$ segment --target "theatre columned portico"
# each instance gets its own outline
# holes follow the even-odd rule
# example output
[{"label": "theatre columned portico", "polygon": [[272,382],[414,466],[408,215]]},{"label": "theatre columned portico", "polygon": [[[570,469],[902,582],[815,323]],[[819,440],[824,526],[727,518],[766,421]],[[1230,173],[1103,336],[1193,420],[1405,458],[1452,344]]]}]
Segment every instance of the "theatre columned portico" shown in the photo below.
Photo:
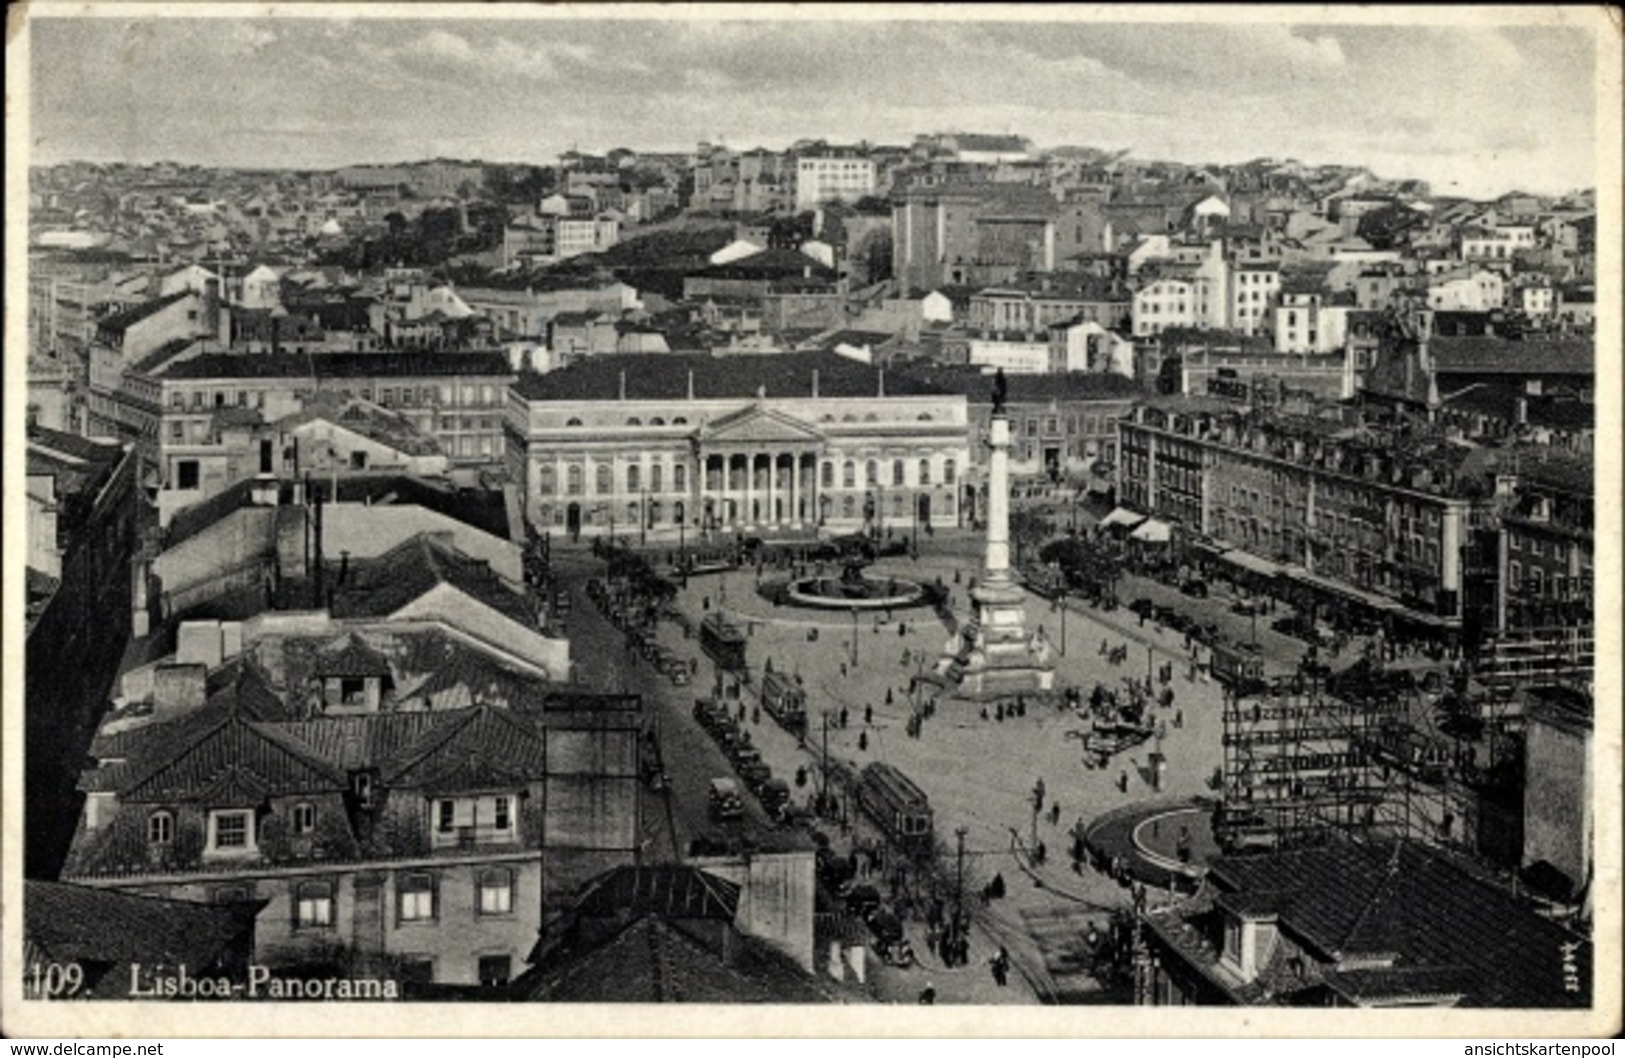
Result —
[{"label": "theatre columned portico", "polygon": [[818,522],[818,466],[826,448],[823,434],[788,415],[764,408],[758,403],[695,430],[692,443],[702,527],[803,528]]},{"label": "theatre columned portico", "polygon": [[573,536],[614,534],[622,538],[699,539],[713,532],[802,532],[954,526],[957,516],[957,494],[969,455],[966,398],[900,379],[890,393],[881,370],[824,352],[718,357],[678,354],[602,357],[545,375],[525,377],[512,391],[506,425],[510,478],[523,486],[524,513],[536,529]]}]

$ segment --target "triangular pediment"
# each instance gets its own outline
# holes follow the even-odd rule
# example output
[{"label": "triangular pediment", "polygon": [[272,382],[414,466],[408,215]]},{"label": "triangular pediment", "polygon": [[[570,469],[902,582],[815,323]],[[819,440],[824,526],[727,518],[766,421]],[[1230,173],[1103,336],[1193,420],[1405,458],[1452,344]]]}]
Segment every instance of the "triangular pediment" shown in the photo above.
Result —
[{"label": "triangular pediment", "polygon": [[822,433],[809,424],[791,415],[753,403],[740,410],[701,425],[697,432],[699,440],[706,443],[731,443],[765,445],[777,443],[804,444],[820,442],[824,439]]}]

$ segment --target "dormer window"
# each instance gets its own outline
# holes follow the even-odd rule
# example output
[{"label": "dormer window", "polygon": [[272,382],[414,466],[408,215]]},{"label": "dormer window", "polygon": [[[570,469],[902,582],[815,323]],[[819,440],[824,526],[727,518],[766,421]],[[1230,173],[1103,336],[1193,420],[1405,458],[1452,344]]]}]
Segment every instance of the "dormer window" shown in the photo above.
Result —
[{"label": "dormer window", "polygon": [[294,805],[291,815],[291,828],[293,833],[299,835],[308,834],[314,831],[316,819],[316,810],[313,804],[305,802]]},{"label": "dormer window", "polygon": [[216,810],[209,814],[207,852],[219,855],[246,855],[256,851],[256,839],[254,824],[254,813],[249,809]]},{"label": "dormer window", "polygon": [[172,843],[174,834],[174,818],[172,813],[168,811],[156,811],[149,816],[148,823],[148,840],[151,845],[167,845]]}]

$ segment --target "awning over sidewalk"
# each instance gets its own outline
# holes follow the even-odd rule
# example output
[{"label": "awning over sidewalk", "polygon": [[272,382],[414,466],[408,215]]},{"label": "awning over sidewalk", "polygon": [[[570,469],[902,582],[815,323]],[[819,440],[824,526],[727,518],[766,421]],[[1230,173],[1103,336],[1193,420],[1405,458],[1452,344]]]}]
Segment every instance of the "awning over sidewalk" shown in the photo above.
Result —
[{"label": "awning over sidewalk", "polygon": [[1137,525],[1146,520],[1147,516],[1139,514],[1123,507],[1117,507],[1099,521],[1098,526],[1102,528],[1119,525],[1126,526],[1132,526]]},{"label": "awning over sidewalk", "polygon": [[1130,534],[1132,539],[1144,542],[1155,543],[1167,543],[1171,537],[1171,526],[1167,523],[1151,517],[1145,521]]},{"label": "awning over sidewalk", "polygon": [[1299,566],[1288,566],[1284,571],[1288,577],[1329,594],[1362,604],[1380,612],[1399,612],[1404,608],[1393,600],[1311,572]]},{"label": "awning over sidewalk", "polygon": [[1231,563],[1242,569],[1259,575],[1273,577],[1283,572],[1279,565],[1242,550],[1230,550],[1222,553],[1219,557],[1223,560]]}]

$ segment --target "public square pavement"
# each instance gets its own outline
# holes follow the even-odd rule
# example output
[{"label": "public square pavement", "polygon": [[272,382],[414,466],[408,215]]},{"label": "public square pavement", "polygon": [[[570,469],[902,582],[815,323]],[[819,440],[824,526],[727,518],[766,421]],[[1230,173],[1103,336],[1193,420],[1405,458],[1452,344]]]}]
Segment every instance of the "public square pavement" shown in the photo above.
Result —
[{"label": "public square pavement", "polygon": [[[982,707],[928,686],[939,702],[918,739],[906,737],[910,677],[932,670],[953,639],[943,622],[927,608],[895,611],[889,620],[860,614],[855,628],[851,614],[774,606],[757,593],[758,571],[750,568],[692,578],[678,605],[695,620],[720,609],[749,633],[747,657],[758,684],[765,664],[800,675],[809,695],[809,734],[805,748],[763,713],[751,734],[776,775],[789,777],[805,764],[813,780],[795,795],[809,798],[816,788],[823,716],[847,709],[848,726],[828,729],[829,755],[857,770],[874,759],[894,763],[927,793],[935,812],[936,836],[952,871],[955,829],[966,828],[965,890],[979,926],[968,966],[948,972],[927,953],[922,926],[911,922],[911,944],[924,965],[913,970],[878,969],[874,975],[884,997],[907,1002],[929,978],[943,1003],[1074,999],[1089,988],[1078,980],[1060,922],[1104,924],[1112,908],[1124,906],[1128,894],[1115,882],[1088,869],[1075,873],[1068,853],[1071,828],[1105,811],[1146,798],[1212,794],[1207,782],[1220,761],[1221,699],[1217,685],[1191,676],[1183,635],[1140,622],[1126,607],[1104,614],[1073,602],[1066,618],[1065,653],[1056,655],[1057,686],[1078,685],[1086,696],[1096,682],[1115,687],[1173,661],[1174,704],[1152,710],[1167,734],[1160,745],[1167,762],[1161,791],[1155,788],[1150,756],[1155,739],[1120,755],[1103,770],[1083,766],[1084,721],[1066,709],[1029,703],[1023,717],[981,719]],[[969,616],[968,579],[980,571],[980,536],[921,542],[920,558],[883,558],[865,572],[930,581],[940,576],[952,592],[952,606],[961,622]],[[1061,617],[1047,600],[1028,596],[1027,622],[1061,643]],[[1001,943],[1008,947],[1016,970],[1007,989],[994,986],[986,961]],[[1004,875],[1008,896],[983,907],[975,895],[995,873]],[[1129,646],[1127,663],[1112,667],[1100,653],[1101,643]],[[668,625],[661,640],[697,654],[697,645]],[[1036,823],[1029,798],[1040,777],[1046,788],[1044,809]],[[1026,852],[1035,838],[1046,846],[1046,862],[1035,868]],[[687,692],[708,694],[713,676],[702,659],[700,679]],[[1061,807],[1058,823],[1050,823],[1050,804]],[[786,576],[770,567],[761,580]]]},{"label": "public square pavement", "polygon": [[[1156,739],[1115,757],[1105,769],[1085,768],[1082,751],[1086,722],[1066,709],[1029,703],[1024,716],[998,720],[930,683],[921,690],[938,701],[919,738],[906,737],[910,677],[931,672],[955,640],[942,620],[924,606],[880,616],[773,606],[756,591],[760,582],[788,576],[784,570],[748,568],[694,577],[679,594],[678,605],[695,627],[707,612],[723,612],[748,632],[747,658],[758,688],[766,665],[799,675],[808,692],[809,732],[804,745],[762,713],[747,727],[774,774],[792,782],[792,796],[808,802],[818,787],[825,714],[829,754],[855,771],[874,759],[897,765],[929,795],[945,868],[952,871],[956,828],[965,827],[964,897],[974,919],[968,966],[947,969],[928,952],[922,923],[904,923],[921,965],[904,971],[869,960],[871,987],[882,1000],[912,1003],[929,979],[942,1003],[1084,1002],[1099,991],[1080,965],[1081,936],[1091,922],[1103,931],[1112,909],[1125,906],[1129,895],[1118,883],[1070,860],[1071,830],[1103,813],[1137,802],[1211,795],[1209,780],[1221,761],[1219,687],[1193,671],[1184,635],[1138,618],[1125,604],[1141,595],[1216,625],[1231,639],[1257,638],[1271,669],[1290,670],[1306,648],[1268,626],[1284,609],[1254,624],[1228,609],[1235,596],[1218,584],[1211,599],[1193,599],[1166,585],[1126,572],[1118,583],[1119,608],[1106,613],[1073,599],[1064,618],[1048,600],[1029,595],[1025,606],[1029,630],[1042,627],[1056,647],[1056,687],[1120,687],[1127,676],[1142,680],[1171,660],[1175,698],[1170,708],[1154,708],[1166,764],[1160,791],[1150,764]],[[645,842],[651,855],[674,854],[692,837],[712,830],[705,800],[709,776],[730,774],[726,759],[689,715],[695,697],[711,694],[717,674],[694,640],[669,621],[658,630],[661,643],[700,663],[693,684],[679,689],[624,649],[621,637],[579,590],[602,564],[574,550],[561,552],[554,563],[574,601],[568,627],[581,681],[602,690],[622,688],[644,694],[663,738],[673,794],[646,799]],[[969,582],[980,573],[984,539],[977,533],[951,532],[920,538],[920,556],[879,559],[865,573],[945,583],[958,621],[970,616]],[[1008,987],[995,986],[987,962],[1002,944],[1014,962]],[[976,894],[997,872],[1006,882],[1007,896],[983,906]],[[774,831],[752,798],[747,798],[748,827],[760,835]],[[1127,662],[1113,667],[1101,654],[1101,645],[1128,647]],[[1045,786],[1044,810],[1035,821],[1029,797],[1041,777]],[[850,847],[838,825],[824,825],[840,850]],[[1035,840],[1047,846],[1045,862],[1035,865],[1030,849]],[[796,789],[792,777],[805,766],[810,781]],[[1351,662],[1358,651],[1347,650],[1334,666]],[[834,718],[844,706],[849,720],[843,729]],[[1062,813],[1052,825],[1049,809],[1057,802]],[[745,689],[747,715],[757,698]]]}]

